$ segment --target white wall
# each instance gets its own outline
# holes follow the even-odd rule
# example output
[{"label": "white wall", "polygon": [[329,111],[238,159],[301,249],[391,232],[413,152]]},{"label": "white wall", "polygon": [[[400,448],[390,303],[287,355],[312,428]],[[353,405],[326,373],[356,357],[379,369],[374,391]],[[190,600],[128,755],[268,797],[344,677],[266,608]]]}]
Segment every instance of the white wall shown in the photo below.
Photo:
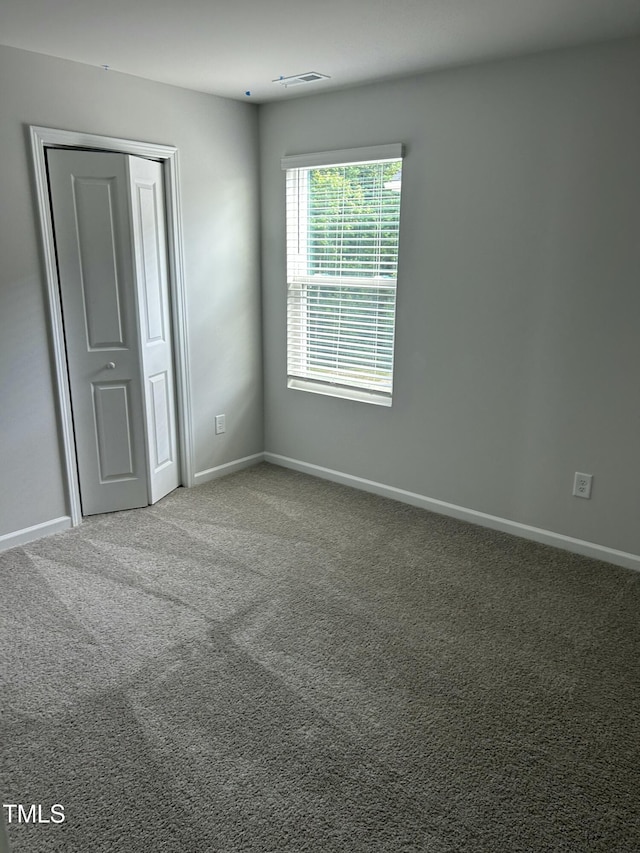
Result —
[{"label": "white wall", "polygon": [[[27,127],[32,124],[174,145],[180,149],[193,405],[196,473],[263,450],[258,217],[257,107],[6,47],[0,48],[0,537],[66,515],[46,311],[46,293],[41,259]],[[225,412],[228,432],[220,437],[213,434],[214,414]]]},{"label": "white wall", "polygon": [[[265,357],[265,422],[267,451],[636,555],[640,553],[640,194],[640,41],[624,41],[486,64],[260,107],[263,244],[263,298]],[[286,389],[285,347],[284,177],[279,164],[282,155],[393,142],[405,142],[394,404],[389,409]],[[571,497],[574,471],[594,474],[593,497],[589,502]]]}]

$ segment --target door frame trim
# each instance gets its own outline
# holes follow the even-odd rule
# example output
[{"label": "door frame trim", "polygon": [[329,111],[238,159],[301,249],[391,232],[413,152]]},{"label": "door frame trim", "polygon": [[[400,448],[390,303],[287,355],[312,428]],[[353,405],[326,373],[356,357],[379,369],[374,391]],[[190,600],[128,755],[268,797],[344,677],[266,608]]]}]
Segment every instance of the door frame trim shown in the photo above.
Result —
[{"label": "door frame trim", "polygon": [[63,451],[67,503],[72,525],[77,527],[82,521],[75,438],[74,434],[62,312],[46,162],[46,148],[77,148],[113,152],[162,160],[165,183],[169,280],[172,313],[180,471],[182,486],[194,486],[191,382],[190,378],[188,318],[184,269],[179,153],[177,147],[85,133],[37,126],[29,126],[48,300],[48,309],[54,365],[58,415]]}]

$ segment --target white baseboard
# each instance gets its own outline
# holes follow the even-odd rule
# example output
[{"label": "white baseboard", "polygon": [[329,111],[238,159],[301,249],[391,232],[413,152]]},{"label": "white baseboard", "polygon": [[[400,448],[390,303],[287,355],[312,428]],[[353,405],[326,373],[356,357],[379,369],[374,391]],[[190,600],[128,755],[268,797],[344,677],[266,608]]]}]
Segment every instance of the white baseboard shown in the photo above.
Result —
[{"label": "white baseboard", "polygon": [[264,457],[264,453],[259,453],[244,457],[194,474],[194,485],[198,485],[255,465],[263,461]]},{"label": "white baseboard", "polygon": [[[63,531],[72,527],[72,520],[70,516],[65,516],[0,536],[0,552],[6,550],[23,545],[43,537]],[[194,486],[257,464],[264,459],[264,453],[260,453],[246,457],[194,474]]]},{"label": "white baseboard", "polygon": [[640,556],[506,519],[456,505],[380,483],[265,451],[264,457],[265,461],[392,499],[513,535],[634,570],[640,571]]},{"label": "white baseboard", "polygon": [[71,517],[64,516],[7,534],[0,535],[0,551],[6,550],[26,544],[37,539],[69,529],[72,525]]}]

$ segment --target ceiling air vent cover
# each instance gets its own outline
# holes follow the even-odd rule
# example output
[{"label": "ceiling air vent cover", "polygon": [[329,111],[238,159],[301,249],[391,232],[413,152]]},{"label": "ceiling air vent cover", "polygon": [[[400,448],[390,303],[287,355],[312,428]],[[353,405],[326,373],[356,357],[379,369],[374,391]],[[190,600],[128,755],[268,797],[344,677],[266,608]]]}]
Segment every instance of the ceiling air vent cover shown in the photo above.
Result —
[{"label": "ceiling air vent cover", "polygon": [[285,77],[281,77],[273,81],[279,83],[285,87],[295,86],[305,84],[312,83],[321,80],[330,79],[328,75],[321,74],[317,72],[306,72],[306,73]]}]

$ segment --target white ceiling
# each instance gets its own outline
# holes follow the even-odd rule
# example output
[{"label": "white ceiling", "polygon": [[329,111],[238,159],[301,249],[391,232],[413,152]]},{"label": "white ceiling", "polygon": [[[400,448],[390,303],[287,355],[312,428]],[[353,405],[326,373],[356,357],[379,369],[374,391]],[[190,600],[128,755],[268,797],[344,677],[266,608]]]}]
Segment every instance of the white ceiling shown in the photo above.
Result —
[{"label": "white ceiling", "polygon": [[[297,96],[459,64],[620,37],[640,34],[640,0],[314,0],[84,0],[0,0],[0,43],[76,61],[208,93],[257,102]],[[287,89],[271,80],[313,70],[330,76],[330,80]]]}]

